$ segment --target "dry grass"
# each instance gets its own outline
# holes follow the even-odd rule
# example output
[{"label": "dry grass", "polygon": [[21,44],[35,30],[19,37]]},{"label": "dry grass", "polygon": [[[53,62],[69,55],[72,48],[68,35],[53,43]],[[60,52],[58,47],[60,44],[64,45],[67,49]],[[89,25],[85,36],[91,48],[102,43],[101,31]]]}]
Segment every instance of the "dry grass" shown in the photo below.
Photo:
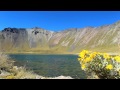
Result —
[{"label": "dry grass", "polygon": [[14,79],[35,79],[36,78],[36,74],[31,71],[27,71],[25,67],[18,67],[20,68],[16,67],[13,67],[14,77]]},{"label": "dry grass", "polygon": [[36,74],[31,71],[26,70],[24,67],[19,67],[19,68],[15,66],[14,67],[12,70],[12,73],[11,74],[4,77],[6,79],[73,79],[73,78],[69,76],[65,76],[51,77],[44,77]]},{"label": "dry grass", "polygon": [[6,55],[2,53],[0,53],[0,70],[8,70],[8,72],[10,68],[11,69],[14,63],[14,61],[13,60],[9,60],[11,59]]}]

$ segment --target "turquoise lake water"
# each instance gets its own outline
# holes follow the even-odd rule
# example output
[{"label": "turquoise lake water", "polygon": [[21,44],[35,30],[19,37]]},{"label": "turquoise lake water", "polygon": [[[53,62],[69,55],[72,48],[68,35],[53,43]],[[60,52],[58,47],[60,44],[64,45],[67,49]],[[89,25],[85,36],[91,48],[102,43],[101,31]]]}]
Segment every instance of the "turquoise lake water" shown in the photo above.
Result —
[{"label": "turquoise lake water", "polygon": [[83,73],[85,72],[81,70],[80,65],[77,59],[79,57],[76,55],[39,55],[23,54],[10,54],[12,55],[8,55],[17,62],[14,63],[18,66],[25,66],[27,69],[32,70],[36,73],[43,76],[50,77],[61,76],[59,75],[67,76],[71,76],[72,78],[79,79],[85,79],[86,77],[85,73]]}]

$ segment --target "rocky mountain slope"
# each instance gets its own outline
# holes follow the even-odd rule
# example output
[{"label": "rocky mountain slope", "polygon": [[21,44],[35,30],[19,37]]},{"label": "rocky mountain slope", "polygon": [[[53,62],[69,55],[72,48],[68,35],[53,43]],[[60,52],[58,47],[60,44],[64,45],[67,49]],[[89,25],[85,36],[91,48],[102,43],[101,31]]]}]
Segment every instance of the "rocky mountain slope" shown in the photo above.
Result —
[{"label": "rocky mountain slope", "polygon": [[0,51],[5,52],[14,52],[16,53],[25,52],[48,53],[77,53],[81,51],[82,49],[86,49],[95,51],[106,52],[119,52],[120,50],[120,21],[119,21],[115,23],[114,24],[97,27],[76,28],[73,28],[65,30],[58,32],[51,31],[36,27],[34,28],[29,29],[23,28],[6,28],[0,32]]}]

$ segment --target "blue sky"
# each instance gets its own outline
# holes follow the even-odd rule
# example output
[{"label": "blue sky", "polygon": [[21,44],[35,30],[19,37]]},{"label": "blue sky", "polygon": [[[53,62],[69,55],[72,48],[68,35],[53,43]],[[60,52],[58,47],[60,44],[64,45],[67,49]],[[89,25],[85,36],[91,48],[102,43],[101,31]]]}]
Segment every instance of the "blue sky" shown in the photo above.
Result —
[{"label": "blue sky", "polygon": [[82,28],[90,26],[96,27],[98,26],[111,24],[115,23],[115,22],[120,20],[120,11],[0,11],[0,30],[2,30],[7,27],[24,28],[29,28],[38,27],[43,28],[49,30],[55,31],[59,31],[71,28]]}]

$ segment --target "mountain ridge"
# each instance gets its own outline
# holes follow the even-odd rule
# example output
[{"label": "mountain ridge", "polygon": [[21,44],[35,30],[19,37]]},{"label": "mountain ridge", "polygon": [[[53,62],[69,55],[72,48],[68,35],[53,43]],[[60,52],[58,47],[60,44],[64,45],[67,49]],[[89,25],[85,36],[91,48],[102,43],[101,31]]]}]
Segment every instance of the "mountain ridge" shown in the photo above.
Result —
[{"label": "mountain ridge", "polygon": [[14,53],[12,52],[19,53],[29,52],[38,53],[77,53],[84,49],[95,51],[104,52],[120,52],[120,21],[114,23],[109,25],[105,25],[97,27],[93,27],[77,28],[71,28],[66,30],[58,31],[58,32],[46,30],[42,28],[34,27],[36,28],[6,28],[1,31],[0,32],[0,50],[1,52],[5,52]]}]

